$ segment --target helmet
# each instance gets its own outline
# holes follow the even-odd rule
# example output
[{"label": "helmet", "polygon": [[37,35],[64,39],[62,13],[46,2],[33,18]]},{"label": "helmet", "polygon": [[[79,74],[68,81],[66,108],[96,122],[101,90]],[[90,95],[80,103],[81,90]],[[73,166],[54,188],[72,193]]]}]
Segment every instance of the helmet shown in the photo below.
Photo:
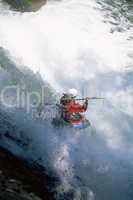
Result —
[{"label": "helmet", "polygon": [[72,88],[68,90],[68,94],[74,96],[74,97],[77,96],[78,92],[75,88]]}]

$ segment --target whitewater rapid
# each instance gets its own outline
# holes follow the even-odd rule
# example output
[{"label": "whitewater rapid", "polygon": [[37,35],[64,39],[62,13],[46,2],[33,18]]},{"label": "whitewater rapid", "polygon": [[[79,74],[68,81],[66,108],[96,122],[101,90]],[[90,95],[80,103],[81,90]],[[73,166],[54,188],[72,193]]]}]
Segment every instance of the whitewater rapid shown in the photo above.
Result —
[{"label": "whitewater rapid", "polygon": [[40,71],[44,78],[57,87],[61,88],[67,86],[61,82],[67,82],[69,85],[69,80],[74,82],[74,80],[78,82],[83,79],[87,80],[92,77],[93,78],[95,74],[114,70],[119,71],[132,64],[132,60],[128,55],[132,47],[132,41],[127,40],[131,34],[131,30],[124,33],[116,32],[112,34],[110,31],[112,25],[103,23],[104,19],[95,1],[85,0],[84,2],[80,1],[70,0],[69,1],[53,2],[49,2],[36,13],[25,13],[23,14],[12,12],[1,13],[0,25],[1,29],[0,34],[1,39],[0,44],[9,50],[17,62],[29,66],[34,71]]},{"label": "whitewater rapid", "polygon": [[[133,40],[129,39],[133,32],[132,28],[123,32],[116,31],[112,32],[113,25],[104,21],[104,13],[101,12],[101,5],[97,4],[94,0],[64,0],[59,2],[53,1],[49,2],[37,12],[33,13],[20,13],[3,9],[3,4],[0,8],[0,46],[9,51],[11,60],[15,62],[17,67],[21,70],[21,65],[27,66],[34,72],[39,72],[45,81],[50,83],[55,90],[60,93],[67,90],[70,87],[75,87],[81,92],[84,87],[85,94],[90,96],[99,95],[107,99],[103,102],[90,102],[87,116],[90,120],[92,125],[93,131],[88,130],[82,131],[72,131],[68,129],[56,130],[48,123],[38,124],[34,125],[32,121],[28,124],[32,140],[32,144],[33,148],[27,152],[27,157],[34,159],[41,159],[40,163],[48,167],[52,165],[52,169],[55,169],[62,181],[63,185],[58,188],[59,194],[63,192],[74,190],[74,200],[81,199],[90,200],[94,199],[103,200],[103,195],[108,196],[106,190],[111,196],[107,198],[111,200],[120,199],[121,191],[125,192],[121,200],[125,200],[128,182],[127,177],[130,177],[130,168],[133,164],[131,161],[133,149],[132,125],[133,101],[133,92],[132,81],[130,77],[132,74],[132,64]],[[115,183],[115,176],[117,176],[117,180]],[[20,154],[24,154],[23,149]],[[101,191],[104,186],[104,192]],[[123,185],[120,184],[122,180]],[[103,183],[102,187],[99,185]]]}]

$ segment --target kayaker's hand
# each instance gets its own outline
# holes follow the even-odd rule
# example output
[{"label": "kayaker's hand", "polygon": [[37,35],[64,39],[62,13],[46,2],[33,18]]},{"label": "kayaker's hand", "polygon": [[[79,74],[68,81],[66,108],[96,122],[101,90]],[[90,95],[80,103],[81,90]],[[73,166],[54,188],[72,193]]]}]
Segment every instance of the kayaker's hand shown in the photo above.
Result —
[{"label": "kayaker's hand", "polygon": [[84,108],[87,109],[88,105],[88,98],[86,98],[84,104]]},{"label": "kayaker's hand", "polygon": [[85,102],[88,103],[88,99],[89,101],[88,97],[86,97]]}]

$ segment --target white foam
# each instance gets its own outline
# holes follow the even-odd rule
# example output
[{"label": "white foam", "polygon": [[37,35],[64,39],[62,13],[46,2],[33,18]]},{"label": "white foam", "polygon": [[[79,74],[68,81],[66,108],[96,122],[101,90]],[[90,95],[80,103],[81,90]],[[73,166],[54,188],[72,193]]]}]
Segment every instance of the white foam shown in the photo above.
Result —
[{"label": "white foam", "polygon": [[110,34],[110,25],[103,23],[103,18],[100,12],[97,8],[98,7],[95,1],[87,0],[81,1],[69,0],[56,3],[53,2],[49,3],[36,13],[26,13],[22,14],[9,12],[9,15],[0,14],[0,45],[8,49],[13,57],[15,57],[17,63],[27,65],[34,71],[40,71],[44,78],[57,88],[62,88],[62,83],[61,79],[68,81],[74,79],[88,79],[99,72],[107,72],[113,70],[120,70],[131,63],[131,58],[128,57],[128,52],[131,47],[131,41],[127,42],[127,33],[118,33]]}]

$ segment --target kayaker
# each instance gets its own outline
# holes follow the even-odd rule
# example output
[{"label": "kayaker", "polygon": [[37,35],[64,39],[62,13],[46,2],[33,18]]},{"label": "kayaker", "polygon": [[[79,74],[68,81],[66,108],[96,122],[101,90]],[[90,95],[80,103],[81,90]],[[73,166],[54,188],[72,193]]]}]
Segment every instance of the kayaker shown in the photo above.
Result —
[{"label": "kayaker", "polygon": [[86,111],[88,107],[88,99],[86,98],[85,102],[82,104],[79,103],[76,99],[78,92],[77,90],[73,88],[74,89],[69,89],[69,91],[67,93],[63,94],[63,95],[60,100],[60,102],[62,109],[62,115],[64,119],[68,121],[75,120],[80,120],[82,119],[82,115],[80,113],[86,112]]}]

